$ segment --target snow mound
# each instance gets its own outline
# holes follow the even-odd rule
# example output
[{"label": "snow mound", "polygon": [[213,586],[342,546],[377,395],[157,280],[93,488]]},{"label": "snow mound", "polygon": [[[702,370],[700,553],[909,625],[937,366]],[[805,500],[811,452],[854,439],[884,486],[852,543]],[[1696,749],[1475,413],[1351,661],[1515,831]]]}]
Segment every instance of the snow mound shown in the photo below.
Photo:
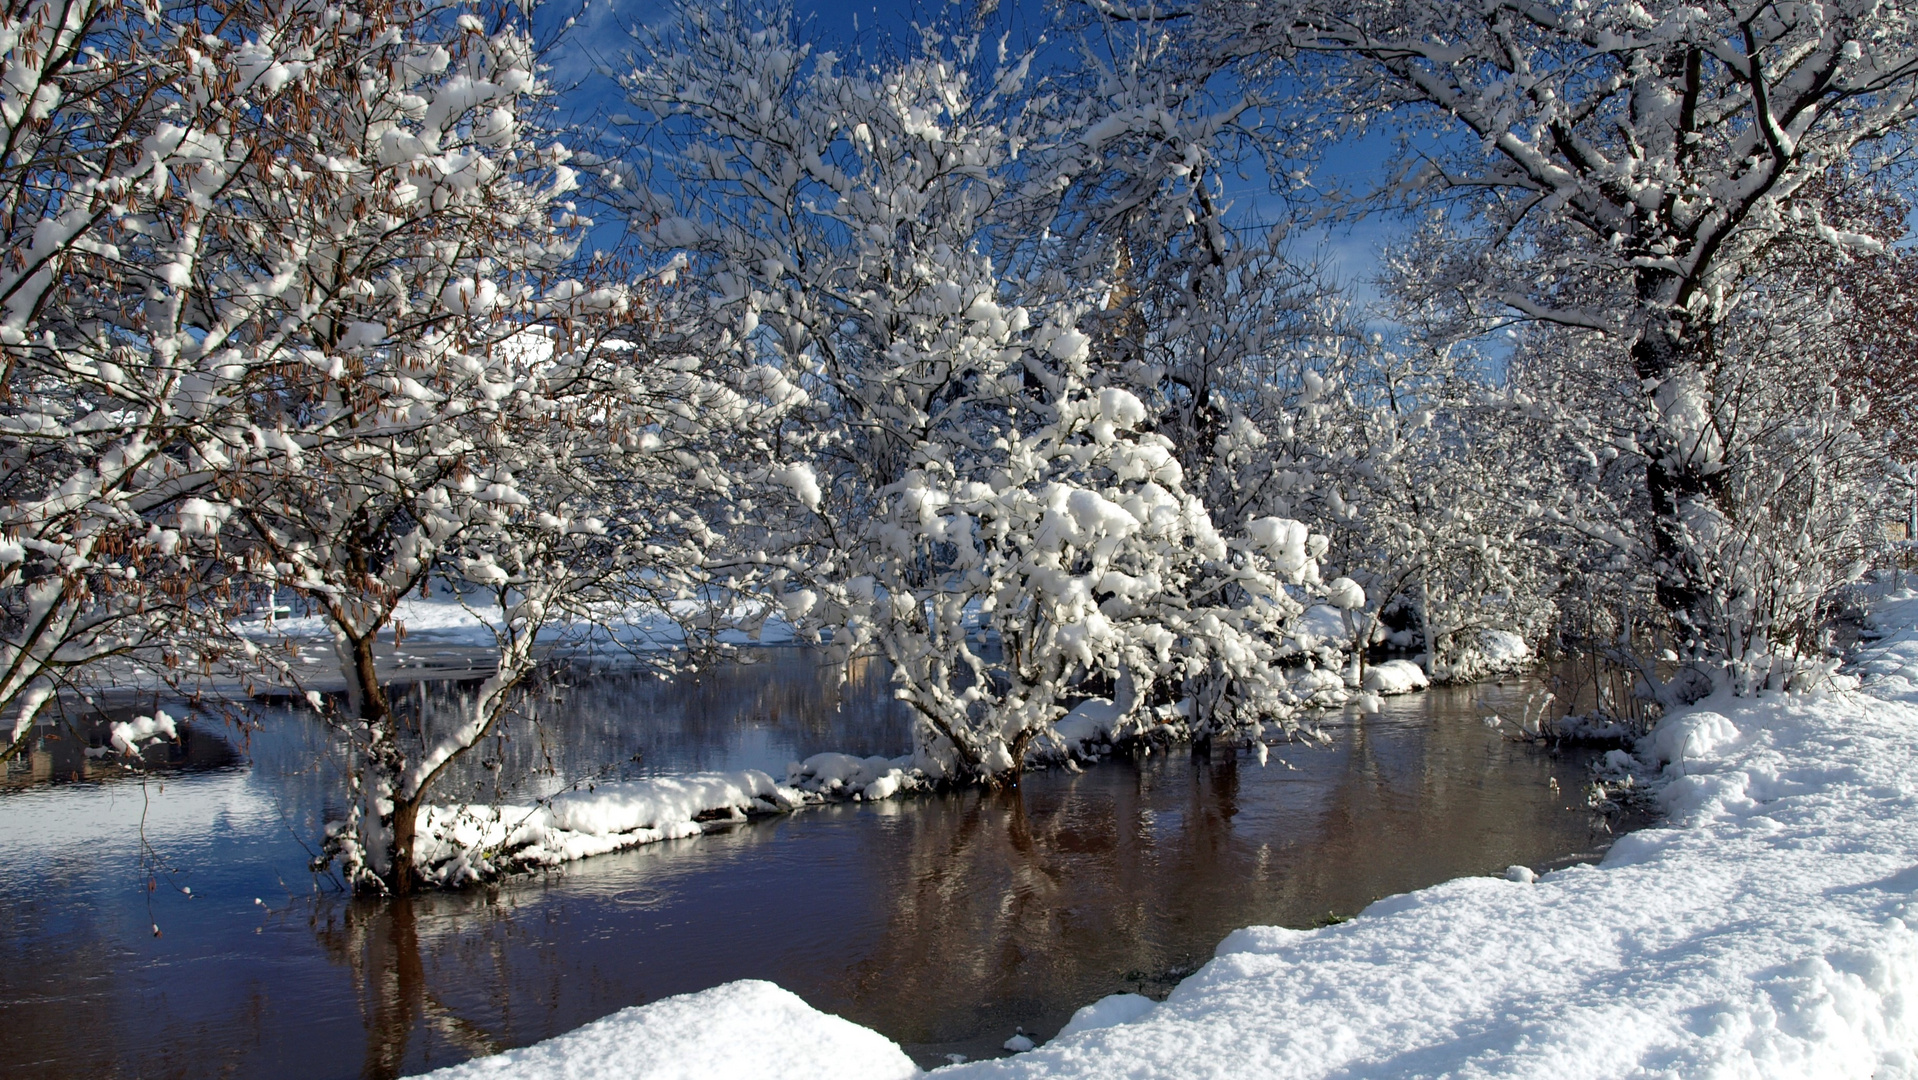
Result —
[{"label": "snow mound", "polygon": [[545,1042],[426,1074],[436,1080],[759,1080],[768,1076],[788,1080],[902,1080],[922,1074],[896,1044],[873,1031],[810,1007],[799,997],[766,981],[748,980],[627,1009]]},{"label": "snow mound", "polygon": [[1053,730],[1069,752],[1082,752],[1086,745],[1112,742],[1122,716],[1119,709],[1113,702],[1103,699],[1090,699],[1079,704],[1054,723]]},{"label": "snow mound", "polygon": [[1322,604],[1309,607],[1295,623],[1291,631],[1293,639],[1301,650],[1309,653],[1321,650],[1343,651],[1348,645],[1352,637],[1345,624],[1345,616],[1340,610],[1332,606]]},{"label": "snow mound", "polygon": [[1363,678],[1363,688],[1367,691],[1382,695],[1396,695],[1409,693],[1428,688],[1428,679],[1419,665],[1406,660],[1389,660],[1368,667]]},{"label": "snow mound", "polygon": [[736,772],[692,774],[595,785],[591,790],[560,793],[540,805],[469,805],[429,806],[421,812],[417,855],[427,877],[446,885],[491,878],[505,872],[558,864],[639,845],[701,835],[703,820],[742,820],[750,816],[787,812],[807,802],[806,793],[776,784],[769,775],[756,769]]},{"label": "snow mound", "polygon": [[794,789],[823,796],[843,796],[874,801],[886,799],[900,792],[914,790],[925,785],[924,775],[911,770],[911,756],[892,758],[877,756],[863,758],[841,753],[828,752],[814,755],[801,762],[788,765],[787,783]]},{"label": "snow mound", "polygon": [[1120,993],[1108,996],[1077,1010],[1055,1038],[1062,1038],[1082,1032],[1113,1027],[1134,1022],[1148,1014],[1157,1004],[1145,996],[1133,993]]},{"label": "snow mound", "polygon": [[1689,759],[1709,759],[1714,751],[1738,738],[1738,731],[1730,719],[1717,712],[1700,710],[1673,717],[1660,725],[1653,735],[1653,748],[1659,758],[1669,763],[1669,767],[1679,773],[1685,772]]},{"label": "snow mound", "polygon": [[1535,654],[1522,636],[1509,630],[1486,629],[1480,631],[1475,642],[1466,646],[1450,664],[1434,666],[1434,674],[1442,682],[1468,682],[1495,676],[1518,673],[1530,669],[1536,661]]},{"label": "snow mound", "polygon": [[1480,652],[1489,663],[1502,667],[1530,663],[1533,654],[1522,637],[1510,631],[1488,629],[1480,633]]}]

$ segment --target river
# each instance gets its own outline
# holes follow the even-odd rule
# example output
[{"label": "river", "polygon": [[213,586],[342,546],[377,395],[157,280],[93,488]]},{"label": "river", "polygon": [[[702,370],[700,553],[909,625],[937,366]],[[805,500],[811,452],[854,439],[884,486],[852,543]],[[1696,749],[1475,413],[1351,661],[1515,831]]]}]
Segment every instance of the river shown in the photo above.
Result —
[{"label": "river", "polygon": [[[825,806],[577,863],[555,873],[393,905],[350,898],[307,866],[323,822],[338,811],[340,754],[320,726],[288,707],[259,708],[243,719],[200,716],[137,772],[105,765],[56,729],[8,769],[0,792],[0,1072],[7,1076],[379,1078],[410,1074],[554,1035],[626,1006],[747,977],[775,980],[816,1006],[884,1032],[925,1065],[994,1054],[1016,1028],[1045,1039],[1080,1006],[1116,991],[1162,996],[1234,927],[1266,923],[1303,927],[1350,916],[1382,896],[1519,863],[1541,869],[1598,857],[1620,827],[1584,806],[1590,752],[1511,741],[1480,722],[1491,709],[1515,716],[1541,684],[1529,677],[1388,699],[1381,714],[1325,717],[1329,743],[1278,747],[1264,768],[1245,753],[1177,751],[1027,775],[1016,788]],[[783,776],[785,763],[822,750],[898,754],[908,749],[907,719],[877,670],[858,671],[846,686],[803,649],[770,649],[694,679],[613,670],[562,680],[449,783],[466,794],[521,794],[575,781],[752,766]],[[408,709],[443,708],[448,688],[424,683],[400,694]]]}]

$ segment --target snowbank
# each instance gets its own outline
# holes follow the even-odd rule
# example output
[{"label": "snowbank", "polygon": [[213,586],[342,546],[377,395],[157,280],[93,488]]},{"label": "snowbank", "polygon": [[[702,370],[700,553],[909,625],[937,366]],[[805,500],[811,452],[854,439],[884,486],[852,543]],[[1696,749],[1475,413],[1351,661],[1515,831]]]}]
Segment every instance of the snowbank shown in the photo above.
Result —
[{"label": "snowbank", "polygon": [[464,804],[426,807],[421,813],[417,857],[427,876],[438,884],[452,886],[533,868],[546,867],[645,844],[700,835],[706,827],[791,811],[805,805],[835,799],[883,800],[930,786],[925,774],[911,767],[911,756],[893,759],[824,753],[790,765],[783,786],[761,770],[688,774],[592,785],[589,789],[564,792],[532,805]]},{"label": "snowbank", "polygon": [[754,979],[627,1009],[546,1042],[426,1074],[436,1080],[755,1080],[771,1076],[788,1080],[902,1080],[920,1073],[897,1045],[865,1027],[814,1010],[795,995],[767,982]]},{"label": "snowbank", "polygon": [[[1533,875],[1521,867],[1385,899],[1348,923],[1308,931],[1256,926],[1232,933],[1209,962],[1158,1005],[1110,998],[1082,1010],[1066,1033],[1025,1054],[938,1070],[948,1077],[1281,1077],[1918,1077],[1918,874],[1918,595],[1904,594],[1880,608],[1891,634],[1859,665],[1867,691],[1785,695],[1753,700],[1714,699],[1665,723],[1636,760],[1621,750],[1608,765],[1656,775],[1670,824],[1622,837],[1602,864]],[[662,1012],[654,1042],[630,1066],[725,1077],[741,1051],[723,1021],[701,1020],[718,1038],[681,1040]],[[805,1009],[775,1022],[796,1039],[790,1060],[814,1061],[812,1025],[835,1021]],[[559,1076],[557,1064],[445,1075]],[[553,1063],[568,1053],[558,1040],[520,1053]]]},{"label": "snowbank", "polygon": [[1642,753],[1659,755],[1661,798],[1672,817],[1668,826],[1623,836],[1599,867],[1465,879],[1381,901],[1349,923],[1308,931],[1255,926],[1229,935],[1214,959],[1142,1018],[1060,1037],[1028,1054],[939,1071],[953,1077],[1412,1077],[1918,1077],[1918,898],[1918,632],[1918,597],[1885,605],[1883,621],[1898,628],[1863,666],[1869,692],[1713,700],[1665,722]]},{"label": "snowbank", "polygon": [[459,805],[426,807],[421,814],[417,855],[428,876],[445,885],[488,878],[513,870],[552,865],[653,842],[699,835],[704,821],[737,821],[749,816],[787,812],[807,802],[806,792],[776,784],[769,775],[756,769],[736,772],[692,774],[595,785],[591,790],[564,792],[536,805]]},{"label": "snowbank", "polygon": [[787,784],[803,793],[822,797],[839,796],[874,801],[890,798],[897,794],[922,788],[928,783],[924,773],[913,769],[911,755],[894,758],[879,756],[862,758],[841,753],[815,754],[801,762],[789,764]]},{"label": "snowbank", "polygon": [[1480,631],[1474,644],[1465,646],[1451,664],[1435,666],[1434,674],[1441,682],[1462,683],[1529,670],[1538,659],[1521,635],[1506,630],[1486,629]]},{"label": "snowbank", "polygon": [[[730,644],[792,644],[796,639],[795,625],[782,612],[759,604],[739,603],[717,613],[692,600],[674,603],[671,614],[657,606],[642,604],[605,612],[598,624],[570,623],[550,626],[544,634],[553,642],[574,644],[618,642],[622,646],[644,650],[668,650],[683,647],[686,639],[679,619],[697,625],[720,625],[719,639]],[[495,647],[499,611],[478,597],[470,607],[451,595],[428,598],[408,597],[395,606],[394,623],[405,628],[407,637],[436,644],[488,649]],[[240,632],[259,640],[293,639],[323,641],[330,638],[330,629],[323,617],[281,615],[242,622]],[[382,636],[391,640],[391,627]]]},{"label": "snowbank", "polygon": [[1383,695],[1399,695],[1427,689],[1428,679],[1418,664],[1405,660],[1399,659],[1386,661],[1369,666],[1365,671],[1362,682],[1365,691]]}]

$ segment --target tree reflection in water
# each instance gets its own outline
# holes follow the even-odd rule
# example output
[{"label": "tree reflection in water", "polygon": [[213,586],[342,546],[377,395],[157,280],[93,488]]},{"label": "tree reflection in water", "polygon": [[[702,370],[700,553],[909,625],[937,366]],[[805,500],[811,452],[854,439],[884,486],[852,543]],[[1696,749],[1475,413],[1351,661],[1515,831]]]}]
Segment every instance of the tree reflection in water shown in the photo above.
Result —
[{"label": "tree reflection in water", "polygon": [[[367,1039],[360,1075],[365,1080],[387,1080],[412,1073],[424,1063],[444,1065],[505,1050],[512,1043],[501,1040],[444,1002],[428,977],[428,957],[465,977],[474,960],[473,949],[493,960],[493,977],[502,981],[531,974],[512,971],[504,950],[488,946],[495,934],[511,921],[491,902],[453,904],[468,910],[453,913],[432,910],[445,907],[444,898],[405,896],[382,901],[364,900],[345,905],[338,918],[317,927],[316,937],[329,958],[350,970]],[[422,916],[436,923],[423,943],[421,931]]]}]

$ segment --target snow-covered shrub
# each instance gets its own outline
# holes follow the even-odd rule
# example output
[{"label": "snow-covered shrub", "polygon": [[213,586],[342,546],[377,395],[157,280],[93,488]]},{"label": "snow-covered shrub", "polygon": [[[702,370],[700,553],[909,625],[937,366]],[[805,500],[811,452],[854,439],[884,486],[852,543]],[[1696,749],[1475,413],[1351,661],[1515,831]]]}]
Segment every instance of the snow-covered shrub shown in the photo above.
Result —
[{"label": "snow-covered shrub", "polygon": [[[916,764],[933,776],[992,776],[1016,769],[1029,748],[1049,749],[1053,723],[1075,698],[1108,698],[1112,714],[1101,719],[1099,737],[1112,742],[1152,731],[1179,736],[1237,735],[1264,719],[1286,717],[1297,703],[1277,665],[1296,650],[1286,632],[1306,605],[1287,588],[1319,589],[1313,552],[1324,543],[1295,522],[1260,518],[1245,538],[1229,541],[1215,530],[1201,502],[1183,489],[1180,468],[1164,439],[1133,431],[1143,409],[1130,393],[1110,388],[1098,392],[1069,390],[1053,421],[1027,436],[1008,429],[985,454],[925,462],[884,494],[871,548],[851,554],[871,577],[828,589],[834,643],[842,648],[878,647],[893,662],[900,695],[924,719]],[[1074,729],[1056,736],[1064,741],[1091,735]]]}]

